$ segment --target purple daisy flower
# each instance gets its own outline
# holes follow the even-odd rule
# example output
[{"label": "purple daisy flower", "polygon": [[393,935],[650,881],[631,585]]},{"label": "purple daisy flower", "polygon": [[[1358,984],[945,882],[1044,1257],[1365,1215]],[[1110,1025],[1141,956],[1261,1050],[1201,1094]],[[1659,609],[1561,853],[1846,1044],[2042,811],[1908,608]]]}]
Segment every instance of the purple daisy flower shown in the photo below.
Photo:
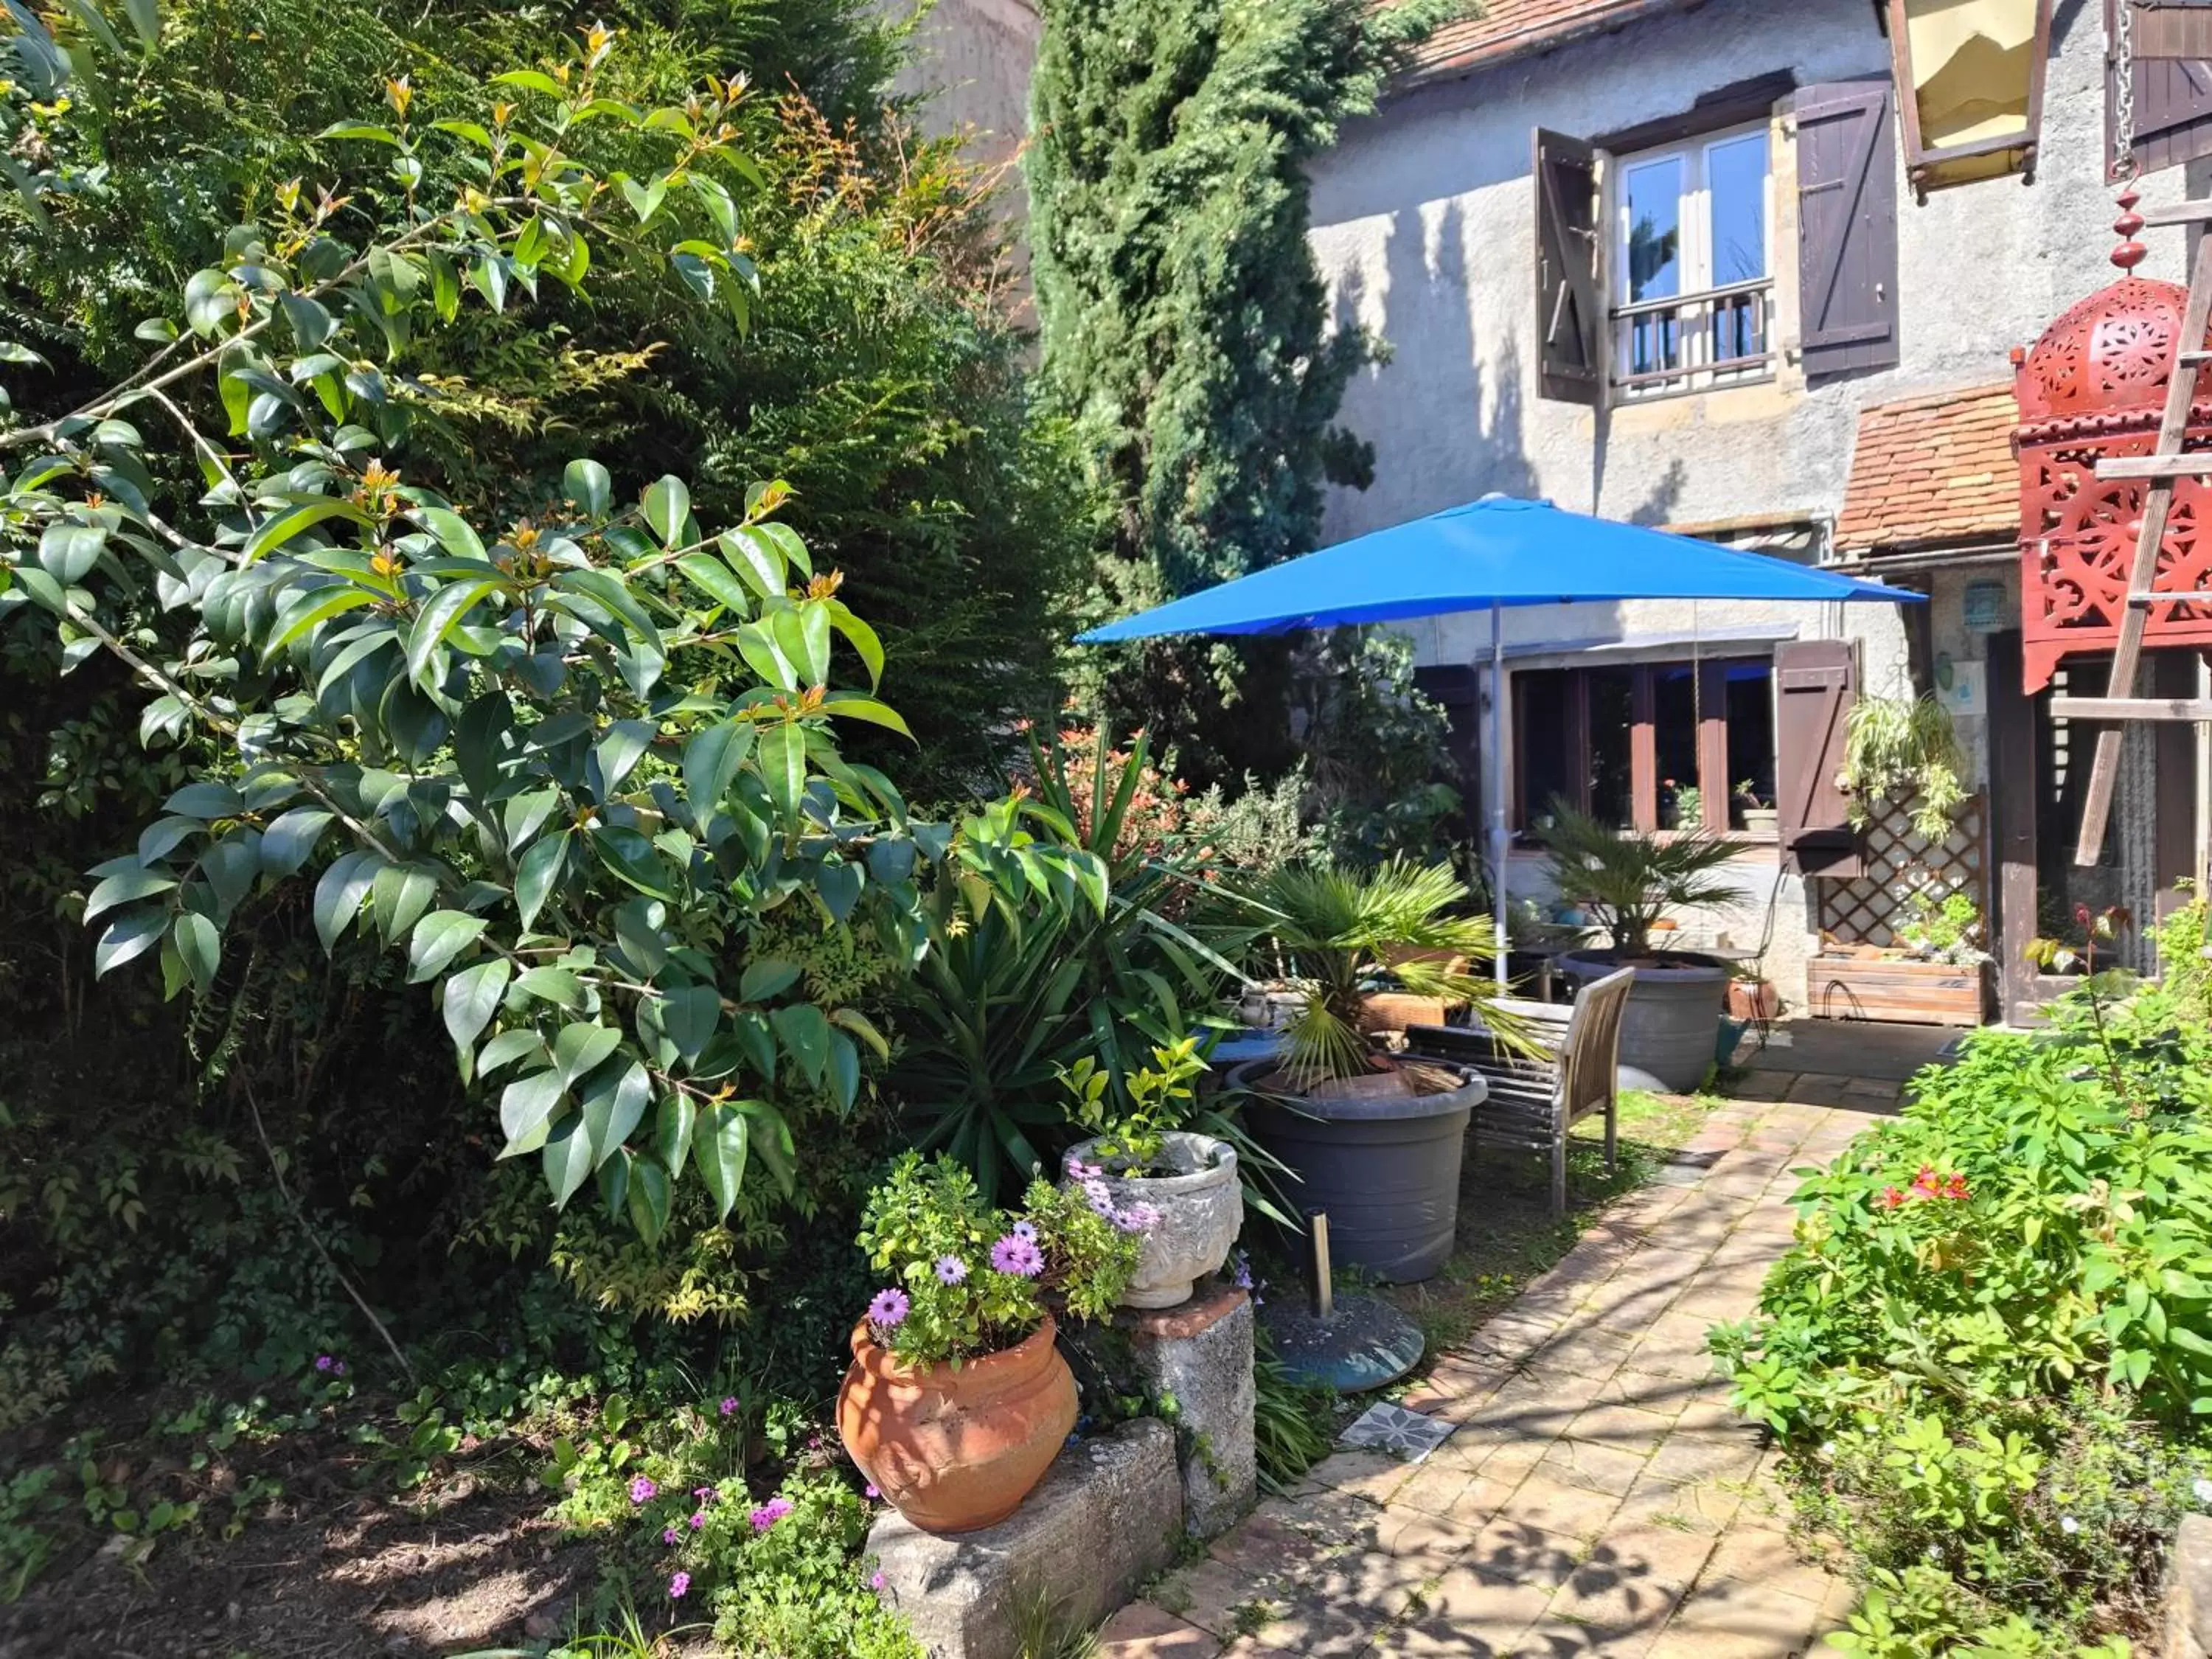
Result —
[{"label": "purple daisy flower", "polygon": [[679,1540],[679,1534],[675,1528],[670,1527],[664,1530],[663,1540],[665,1546],[674,1547]]},{"label": "purple daisy flower", "polygon": [[750,1523],[756,1533],[764,1533],[778,1521],[791,1513],[794,1506],[788,1498],[779,1496],[750,1511]]},{"label": "purple daisy flower", "polygon": [[1157,1207],[1148,1203],[1139,1203],[1112,1216],[1113,1224],[1122,1233],[1146,1233],[1160,1221],[1160,1214]]},{"label": "purple daisy flower", "polygon": [[1090,1165],[1079,1158],[1070,1158],[1066,1163],[1066,1171],[1068,1177],[1079,1182],[1095,1177],[1101,1173],[1101,1166]]},{"label": "purple daisy flower", "polygon": [[628,1489],[629,1498],[634,1505],[642,1505],[658,1495],[659,1490],[656,1483],[647,1477],[641,1475],[633,1479]]},{"label": "purple daisy flower", "polygon": [[690,1518],[689,1523],[693,1531],[702,1528],[707,1519],[702,1510],[694,1513]]},{"label": "purple daisy flower", "polygon": [[868,1306],[868,1318],[872,1324],[884,1330],[894,1329],[906,1319],[910,1310],[910,1300],[904,1292],[895,1288],[886,1288],[878,1291]]},{"label": "purple daisy flower", "polygon": [[1037,1231],[1033,1224],[1026,1220],[1015,1222],[1011,1231],[1012,1236],[1031,1243],[1036,1242],[1038,1236]]},{"label": "purple daisy flower", "polygon": [[1020,1277],[1034,1278],[1042,1273],[1044,1265],[1042,1254],[1034,1240],[1011,1232],[994,1243],[991,1253],[991,1265],[996,1271]]},{"label": "purple daisy flower", "polygon": [[968,1276],[968,1267],[958,1256],[948,1254],[940,1257],[935,1261],[933,1268],[936,1276],[940,1283],[949,1286],[962,1284]]},{"label": "purple daisy flower", "polygon": [[313,1368],[319,1372],[328,1373],[331,1369],[334,1362],[331,1356],[325,1354],[316,1357]]},{"label": "purple daisy flower", "polygon": [[1082,1191],[1091,1207],[1102,1217],[1111,1218],[1115,1211],[1113,1195],[1102,1179],[1094,1178],[1082,1182]]},{"label": "purple daisy flower", "polygon": [[672,1575],[668,1586],[668,1595],[672,1599],[679,1599],[688,1593],[691,1581],[690,1575],[687,1572],[679,1571]]}]

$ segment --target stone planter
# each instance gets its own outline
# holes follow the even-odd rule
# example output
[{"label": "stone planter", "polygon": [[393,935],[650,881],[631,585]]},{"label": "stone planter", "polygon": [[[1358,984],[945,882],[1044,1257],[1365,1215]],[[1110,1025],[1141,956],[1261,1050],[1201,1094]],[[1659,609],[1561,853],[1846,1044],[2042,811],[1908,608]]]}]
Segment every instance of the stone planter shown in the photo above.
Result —
[{"label": "stone planter", "polygon": [[1629,965],[1636,972],[1623,1015],[1618,1060],[1620,1067],[1644,1071],[1669,1091],[1686,1092],[1699,1086],[1714,1064],[1718,1024],[1729,981],[1729,970],[1718,962],[1688,952],[1656,952],[1629,959],[1607,948],[1561,954],[1555,968],[1577,988]]},{"label": "stone planter", "polygon": [[[1158,1163],[1173,1173],[1140,1176],[1107,1173],[1099,1176],[1118,1209],[1146,1203],[1158,1212],[1161,1220],[1146,1233],[1139,1269],[1120,1305],[1140,1309],[1171,1308],[1190,1298],[1195,1281],[1222,1267],[1241,1231],[1243,1217],[1242,1186],[1235,1149],[1218,1139],[1183,1132],[1164,1133]],[[1102,1164],[1096,1139],[1081,1142],[1065,1153],[1063,1167],[1077,1160],[1096,1168]]]},{"label": "stone planter", "polygon": [[1285,1187],[1294,1207],[1328,1213],[1333,1261],[1338,1267],[1355,1267],[1386,1282],[1413,1282],[1433,1276],[1448,1259],[1453,1245],[1465,1133],[1472,1109],[1486,1097],[1486,1085],[1477,1077],[1441,1091],[1311,1096],[1291,1092],[1273,1081],[1278,1062],[1261,1060],[1235,1068],[1231,1085],[1251,1091],[1256,1101],[1247,1119],[1259,1143],[1297,1177]]},{"label": "stone planter", "polygon": [[1077,1390],[1073,1373],[1055,1346],[1056,1324],[1048,1316],[1039,1330],[1014,1347],[953,1364],[912,1365],[873,1342],[864,1321],[852,1334],[853,1361],[840,1391],[836,1413],[841,1438],[855,1464],[906,1519],[928,1532],[957,1533],[989,1527],[1009,1517],[1048,1471],[1078,1419]]}]

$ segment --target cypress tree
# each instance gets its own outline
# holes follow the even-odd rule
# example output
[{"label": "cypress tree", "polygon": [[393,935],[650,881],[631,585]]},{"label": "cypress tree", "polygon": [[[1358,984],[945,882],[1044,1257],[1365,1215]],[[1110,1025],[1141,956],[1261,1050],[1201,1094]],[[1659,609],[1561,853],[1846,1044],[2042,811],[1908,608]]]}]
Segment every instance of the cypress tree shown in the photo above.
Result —
[{"label": "cypress tree", "polygon": [[[1116,514],[1112,552],[1102,561],[1095,605],[1116,612],[1248,573],[1313,549],[1319,533],[1325,482],[1364,486],[1371,478],[1372,451],[1333,424],[1347,379],[1373,352],[1363,332],[1328,330],[1325,292],[1310,247],[1309,161],[1332,144],[1344,119],[1372,110],[1388,76],[1412,45],[1462,8],[1449,0],[1415,0],[1383,10],[1368,0],[1043,0],[1044,37],[1032,85],[1032,141],[1026,159],[1044,398],[1074,422]],[[1198,773],[1273,769],[1288,757],[1285,649],[1167,643],[1132,648],[1101,659],[1107,712],[1121,720],[1146,720],[1184,744],[1186,760]]]}]

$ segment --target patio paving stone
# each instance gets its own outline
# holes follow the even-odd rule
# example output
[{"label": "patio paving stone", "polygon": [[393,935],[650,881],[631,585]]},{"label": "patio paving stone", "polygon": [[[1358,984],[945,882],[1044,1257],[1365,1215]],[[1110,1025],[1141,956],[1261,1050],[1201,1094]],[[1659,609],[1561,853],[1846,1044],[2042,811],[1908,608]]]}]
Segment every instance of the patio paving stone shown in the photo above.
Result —
[{"label": "patio paving stone", "polygon": [[1711,1323],[1749,1316],[1766,1273],[1790,1244],[1797,1168],[1828,1158],[1897,1097],[1891,1081],[1769,1069],[1753,1070],[1735,1103],[1711,1114],[1661,1182],[1625,1197],[1585,1230],[1573,1249],[1409,1390],[1405,1403],[1457,1427],[1418,1466],[1381,1452],[1337,1450],[1285,1497],[1273,1498],[1102,1632],[1100,1659],[1261,1659],[1287,1652],[1331,1659],[1794,1659],[1843,1622],[1856,1592],[1790,1536],[1790,1507],[1777,1478],[1778,1455],[1732,1407],[1705,1340]]}]

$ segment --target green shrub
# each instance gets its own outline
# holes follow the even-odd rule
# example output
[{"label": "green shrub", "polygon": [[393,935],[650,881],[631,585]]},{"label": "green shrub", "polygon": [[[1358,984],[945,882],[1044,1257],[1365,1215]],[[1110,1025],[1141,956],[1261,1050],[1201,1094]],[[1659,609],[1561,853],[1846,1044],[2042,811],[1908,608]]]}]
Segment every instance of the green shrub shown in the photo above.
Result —
[{"label": "green shrub", "polygon": [[1798,1243],[1768,1278],[1757,1319],[1715,1331],[1715,1348],[1735,1372],[1737,1402],[1784,1438],[1806,1502],[1877,1573],[1856,1650],[1883,1654],[1984,1652],[1936,1639],[1951,1620],[1978,1634],[2025,1620],[1995,1652],[2051,1653],[2102,1632],[2141,1633],[2165,1546],[2187,1508],[2212,1509],[2212,1036],[2166,995],[2100,975],[2055,1006],[2050,1031],[1975,1033],[1955,1066],[1923,1072],[1904,1115],[1869,1131],[1798,1190]]}]

